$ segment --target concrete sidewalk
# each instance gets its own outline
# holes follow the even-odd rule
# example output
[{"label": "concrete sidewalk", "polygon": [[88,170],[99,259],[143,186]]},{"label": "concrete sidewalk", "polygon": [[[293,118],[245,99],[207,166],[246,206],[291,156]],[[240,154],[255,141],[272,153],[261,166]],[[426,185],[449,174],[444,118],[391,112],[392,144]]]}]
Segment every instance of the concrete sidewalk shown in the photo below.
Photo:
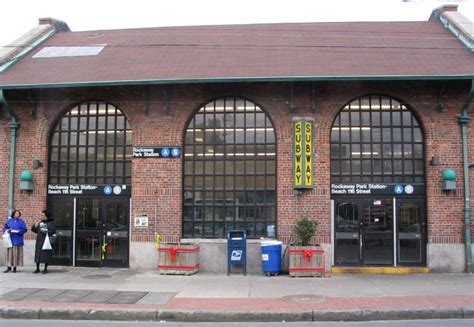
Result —
[{"label": "concrete sidewalk", "polygon": [[291,278],[287,275],[268,277],[261,275],[227,275],[199,274],[192,276],[180,276],[160,275],[155,271],[140,271],[127,269],[52,267],[50,274],[32,274],[34,267],[21,267],[18,273],[0,273],[0,318],[62,319],[188,321],[313,321],[413,319],[474,318],[474,276],[467,274],[364,275],[348,274],[333,275],[329,278]]}]

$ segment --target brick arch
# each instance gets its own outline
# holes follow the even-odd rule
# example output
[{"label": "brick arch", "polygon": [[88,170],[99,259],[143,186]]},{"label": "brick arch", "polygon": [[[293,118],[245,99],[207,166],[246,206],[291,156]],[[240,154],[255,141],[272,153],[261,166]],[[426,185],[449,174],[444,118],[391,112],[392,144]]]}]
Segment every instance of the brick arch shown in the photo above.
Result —
[{"label": "brick arch", "polygon": [[267,113],[256,103],[245,98],[228,96],[217,98],[200,105],[198,109],[194,110],[186,125],[184,138],[183,197],[183,237],[225,238],[225,231],[235,229],[246,229],[250,238],[266,236],[270,224],[275,228],[277,220],[276,213],[276,137],[274,125]]},{"label": "brick arch", "polygon": [[329,135],[331,147],[331,180],[337,182],[353,180],[355,182],[394,182],[425,183],[426,169],[424,162],[425,154],[425,131],[417,114],[407,103],[394,97],[381,94],[369,94],[351,99],[337,113],[333,118]]},{"label": "brick arch", "polygon": [[[120,108],[108,102],[102,101],[82,101],[63,110],[49,127],[47,139],[48,157],[48,183],[57,184],[67,183],[114,184],[131,184],[132,127],[128,118]],[[62,174],[63,165],[68,172],[66,177]],[[62,150],[66,153],[68,159],[64,160]],[[112,152],[108,152],[110,148],[114,148]],[[62,137],[68,138],[63,141]],[[84,130],[88,133],[83,134]],[[64,126],[60,125],[64,122]]]}]

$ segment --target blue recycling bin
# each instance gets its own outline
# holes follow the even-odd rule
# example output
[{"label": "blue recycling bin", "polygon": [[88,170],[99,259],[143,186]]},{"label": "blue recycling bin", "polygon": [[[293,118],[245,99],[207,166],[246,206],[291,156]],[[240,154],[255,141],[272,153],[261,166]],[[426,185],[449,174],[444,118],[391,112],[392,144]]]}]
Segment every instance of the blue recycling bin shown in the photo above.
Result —
[{"label": "blue recycling bin", "polygon": [[267,276],[278,275],[281,270],[281,262],[282,242],[274,240],[265,240],[261,242],[262,264],[263,271]]},{"label": "blue recycling bin", "polygon": [[245,276],[247,271],[246,248],[246,231],[242,230],[235,230],[233,231],[229,231],[227,235],[228,254],[227,267],[227,274],[228,276],[231,272],[232,265],[243,265],[243,272]]}]

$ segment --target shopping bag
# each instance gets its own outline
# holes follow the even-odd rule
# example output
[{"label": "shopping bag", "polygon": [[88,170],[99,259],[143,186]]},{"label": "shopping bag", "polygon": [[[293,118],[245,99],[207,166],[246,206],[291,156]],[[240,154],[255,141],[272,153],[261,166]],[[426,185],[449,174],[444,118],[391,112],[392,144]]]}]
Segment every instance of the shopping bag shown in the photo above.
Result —
[{"label": "shopping bag", "polygon": [[10,235],[8,232],[5,232],[2,237],[3,239],[3,244],[5,248],[10,248],[12,247],[12,243]]},{"label": "shopping bag", "polygon": [[44,243],[42,247],[42,250],[52,250],[52,247],[50,241],[49,236],[47,233],[46,236]]}]

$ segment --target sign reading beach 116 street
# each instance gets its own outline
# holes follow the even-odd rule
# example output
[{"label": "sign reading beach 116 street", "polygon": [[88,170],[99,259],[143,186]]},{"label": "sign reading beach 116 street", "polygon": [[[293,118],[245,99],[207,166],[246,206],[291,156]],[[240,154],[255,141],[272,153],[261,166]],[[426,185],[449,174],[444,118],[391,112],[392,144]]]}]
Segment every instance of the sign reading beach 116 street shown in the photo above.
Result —
[{"label": "sign reading beach 116 street", "polygon": [[403,196],[420,195],[425,194],[425,184],[391,183],[331,183],[331,194],[334,195],[388,195],[397,196],[395,195]]},{"label": "sign reading beach 116 street", "polygon": [[312,136],[313,128],[311,120],[295,118],[293,121],[293,138],[294,144],[293,148],[294,164],[294,189],[308,189],[313,187],[313,157]]},{"label": "sign reading beach 116 street", "polygon": [[83,195],[94,196],[127,196],[131,195],[131,187],[128,185],[102,184],[48,184],[47,193],[48,195],[77,196]]}]

